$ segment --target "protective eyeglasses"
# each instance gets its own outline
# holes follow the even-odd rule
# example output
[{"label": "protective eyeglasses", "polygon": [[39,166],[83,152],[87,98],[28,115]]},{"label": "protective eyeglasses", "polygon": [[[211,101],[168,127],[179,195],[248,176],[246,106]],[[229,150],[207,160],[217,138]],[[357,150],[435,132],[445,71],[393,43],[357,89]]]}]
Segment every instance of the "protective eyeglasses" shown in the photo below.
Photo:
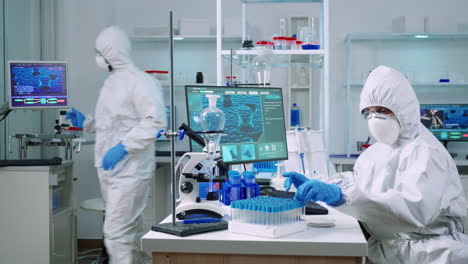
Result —
[{"label": "protective eyeglasses", "polygon": [[107,60],[105,58],[100,52],[96,50],[96,55],[103,58],[106,63],[109,64]]},{"label": "protective eyeglasses", "polygon": [[367,108],[363,110],[361,114],[367,120],[368,120],[373,117],[381,119],[395,118],[392,111],[386,108],[380,108],[374,111],[371,111]]}]

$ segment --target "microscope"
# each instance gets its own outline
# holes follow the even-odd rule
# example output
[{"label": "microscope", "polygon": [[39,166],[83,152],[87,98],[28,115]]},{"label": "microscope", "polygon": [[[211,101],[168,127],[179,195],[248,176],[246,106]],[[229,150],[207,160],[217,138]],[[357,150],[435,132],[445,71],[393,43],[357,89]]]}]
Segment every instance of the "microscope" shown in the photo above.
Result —
[{"label": "microscope", "polygon": [[224,214],[222,203],[217,199],[210,200],[208,196],[206,200],[199,197],[199,182],[205,180],[205,175],[203,165],[203,161],[208,160],[208,154],[203,152],[188,152],[182,156],[176,166],[178,169],[184,161],[188,159],[188,160],[183,166],[180,172],[178,188],[180,198],[178,199],[179,203],[176,208],[176,217],[179,219],[185,219],[194,217],[198,218],[202,215],[203,216],[215,218],[222,218]]},{"label": "microscope", "polygon": [[[205,217],[218,218],[222,218],[224,214],[222,204],[215,193],[210,193],[205,200],[199,197],[199,182],[204,182],[209,169],[206,163],[207,163],[210,157],[208,153],[204,152],[186,152],[179,160],[176,164],[175,169],[176,173],[180,171],[178,183],[178,189],[179,197],[177,200],[178,203],[175,214],[178,219],[184,219]],[[179,128],[179,140],[183,139],[185,135],[198,144],[203,147],[205,147],[205,143],[202,137],[197,135],[204,132],[195,132],[187,124],[182,124]],[[224,182],[225,178],[220,180],[213,180],[216,182]],[[219,159],[219,154],[215,155],[215,159]],[[158,138],[162,132],[162,129],[157,136]]]}]

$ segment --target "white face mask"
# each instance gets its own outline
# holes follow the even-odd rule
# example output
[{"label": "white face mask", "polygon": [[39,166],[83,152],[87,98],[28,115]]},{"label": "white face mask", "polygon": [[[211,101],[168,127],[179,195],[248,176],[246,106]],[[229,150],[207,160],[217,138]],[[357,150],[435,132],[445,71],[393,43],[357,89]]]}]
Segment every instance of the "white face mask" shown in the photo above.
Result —
[{"label": "white face mask", "polygon": [[401,128],[399,123],[395,116],[391,116],[373,113],[373,116],[368,119],[368,125],[371,135],[378,141],[390,145],[394,144],[397,140],[400,134]]},{"label": "white face mask", "polygon": [[97,54],[95,59],[96,61],[97,66],[102,69],[108,72],[110,72],[112,68],[111,67],[101,55]]}]

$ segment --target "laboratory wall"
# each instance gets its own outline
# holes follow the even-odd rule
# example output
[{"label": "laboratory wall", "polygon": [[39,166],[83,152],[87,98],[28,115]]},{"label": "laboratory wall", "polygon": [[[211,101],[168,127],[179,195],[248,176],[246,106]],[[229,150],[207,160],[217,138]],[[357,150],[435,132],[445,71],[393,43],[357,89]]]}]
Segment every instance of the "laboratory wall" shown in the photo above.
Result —
[{"label": "laboratory wall", "polygon": [[[0,96],[0,105],[8,101],[9,87],[8,74],[8,61],[13,60],[55,60],[55,40],[54,36],[55,32],[55,11],[54,13],[55,0],[28,1],[22,0],[20,1],[1,1],[1,18],[0,59],[4,62],[0,64],[0,70],[5,74],[1,76],[2,85]],[[0,122],[0,159],[19,159],[18,142],[14,139],[10,140],[10,136],[18,134],[27,134],[52,133],[55,119],[57,116],[57,110],[13,110],[6,119]],[[56,149],[39,147],[30,147],[28,151],[28,158],[49,158],[56,155]]]},{"label": "laboratory wall", "polygon": [[[3,15],[4,30],[3,35],[4,39],[3,43],[4,47],[3,52],[4,69],[5,75],[3,88],[4,98],[3,102],[8,100],[8,66],[7,62],[10,60],[40,60],[40,15],[39,2],[33,3],[26,1],[5,1],[3,5],[4,10]],[[11,159],[18,159],[18,154],[16,142],[12,141],[13,146],[12,153],[8,151],[9,137],[17,133],[40,133],[42,128],[40,111],[22,110],[11,111],[7,119],[1,122],[4,127],[2,144],[4,147],[2,150],[3,157]],[[40,149],[35,148],[29,154],[37,159],[40,154]]]},{"label": "laboratory wall", "polygon": [[[356,86],[351,89],[351,105],[346,108],[345,103],[346,62],[345,39],[347,33],[392,33],[392,19],[399,16],[418,17],[448,17],[460,23],[467,23],[466,10],[468,2],[459,0],[439,1],[432,1],[417,0],[409,1],[399,0],[390,2],[366,0],[352,1],[339,0],[330,2],[331,15],[330,20],[331,37],[330,48],[331,67],[330,71],[331,97],[336,102],[331,104],[331,136],[332,140],[331,153],[341,153],[347,149],[345,142],[349,132],[352,137],[349,148],[356,153],[356,141],[366,140],[369,135],[366,122],[360,117],[358,104],[360,91],[363,86]],[[354,44],[352,50],[353,54],[350,65],[351,71],[350,82],[355,83],[363,83],[368,72],[383,63],[412,75],[412,82],[423,82],[436,79],[447,68],[454,78],[455,74],[468,81],[468,72],[466,68],[468,57],[467,41],[426,41],[416,42],[412,41],[364,42]],[[420,103],[468,103],[468,93],[465,86],[461,87],[442,87],[414,87]],[[449,143],[449,151],[458,154],[459,159],[465,157],[468,151],[468,143]],[[449,33],[458,31],[452,27]]]},{"label": "laboratory wall", "polygon": [[[180,19],[208,19],[211,27],[210,33],[214,35],[216,15],[215,0],[206,0],[194,1],[189,0],[167,1],[140,0],[128,1],[121,0],[81,1],[58,1],[60,21],[58,28],[60,43],[57,55],[70,63],[70,83],[73,105],[85,113],[93,113],[99,91],[106,74],[96,67],[94,61],[94,42],[98,32],[108,25],[115,24],[123,27],[131,36],[143,28],[167,27],[169,18],[168,11],[173,10],[176,29]],[[330,107],[331,119],[329,148],[331,153],[345,153],[347,149],[345,145],[347,135],[353,126],[353,140],[364,139],[369,135],[365,123],[360,117],[357,103],[359,99],[360,88],[354,88],[351,95],[352,103],[349,108],[345,106],[345,38],[347,33],[391,33],[392,18],[400,16],[466,16],[464,11],[468,9],[468,2],[461,0],[438,1],[434,0],[398,0],[392,1],[354,0],[331,0],[330,5]],[[452,72],[459,72],[468,78],[468,72],[462,68],[468,61],[466,50],[466,41],[461,44],[439,43],[453,47],[444,54],[436,54],[434,43],[428,46],[413,44],[409,49],[400,43],[390,47],[388,52],[385,45],[371,46],[360,45],[356,47],[357,52],[353,59],[352,70],[353,82],[361,81],[362,73],[373,69],[382,61],[394,67],[411,71],[438,72],[447,64]],[[175,62],[174,75],[176,84],[194,84],[196,72],[203,72],[205,83],[216,84],[216,40],[195,41],[175,40]],[[268,39],[279,30],[279,21],[281,17],[297,16],[319,16],[319,6],[295,4],[267,4],[265,5],[249,5],[247,11],[249,35],[253,40]],[[135,63],[143,70],[169,70],[169,54],[168,43],[164,41],[143,41],[134,39],[132,43]],[[99,196],[99,186],[92,160],[93,156],[92,146],[86,146],[76,158],[75,171],[79,179],[77,183],[77,202]],[[421,103],[449,103],[468,102],[467,91],[426,90],[417,91]],[[78,238],[99,238],[101,234],[101,216],[95,213],[78,210]],[[240,28],[241,4],[239,0],[223,1],[223,18],[232,21],[237,21]],[[182,86],[176,86],[176,124],[186,121],[185,105]],[[289,82],[287,69],[275,69],[272,75],[272,85],[286,88]],[[467,152],[467,146],[463,144],[452,144],[453,152]],[[240,43],[224,41],[224,48],[238,48]],[[158,142],[159,150],[168,150],[168,142]],[[188,150],[188,143],[177,143],[178,150]],[[165,100],[169,105],[168,86],[164,85]],[[235,75],[240,75],[239,68],[234,67]],[[227,76],[229,72],[225,70],[223,74]],[[368,50],[377,51],[377,55]]]}]

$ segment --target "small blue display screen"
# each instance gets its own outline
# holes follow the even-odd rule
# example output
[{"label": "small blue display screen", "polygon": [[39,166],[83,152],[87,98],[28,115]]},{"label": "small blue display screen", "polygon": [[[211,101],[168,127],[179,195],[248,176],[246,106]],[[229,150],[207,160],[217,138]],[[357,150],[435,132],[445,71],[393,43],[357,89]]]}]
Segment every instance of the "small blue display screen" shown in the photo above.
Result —
[{"label": "small blue display screen", "polygon": [[63,107],[68,107],[68,99],[66,83],[66,63],[62,62],[10,62],[10,104],[11,108],[40,108]]},{"label": "small blue display screen", "polygon": [[422,104],[420,111],[420,118],[423,125],[431,131],[439,140],[448,141],[463,141],[468,140],[468,104]]}]

